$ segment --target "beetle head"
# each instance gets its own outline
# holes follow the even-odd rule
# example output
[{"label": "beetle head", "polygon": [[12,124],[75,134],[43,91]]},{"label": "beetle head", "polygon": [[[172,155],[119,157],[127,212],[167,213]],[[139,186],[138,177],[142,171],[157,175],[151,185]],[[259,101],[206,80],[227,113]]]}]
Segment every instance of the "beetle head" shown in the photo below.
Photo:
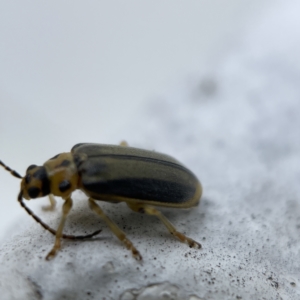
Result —
[{"label": "beetle head", "polygon": [[73,154],[71,153],[60,153],[54,157],[49,160],[45,162],[44,166],[47,172],[50,183],[50,189],[52,194],[59,197],[65,198],[69,196],[77,187],[78,181],[78,172],[77,167],[74,161]]},{"label": "beetle head", "polygon": [[50,183],[46,170],[44,166],[40,166],[32,165],[28,167],[26,171],[26,175],[22,178],[21,185],[21,190],[24,198],[28,200],[45,196],[49,194],[50,192]]}]

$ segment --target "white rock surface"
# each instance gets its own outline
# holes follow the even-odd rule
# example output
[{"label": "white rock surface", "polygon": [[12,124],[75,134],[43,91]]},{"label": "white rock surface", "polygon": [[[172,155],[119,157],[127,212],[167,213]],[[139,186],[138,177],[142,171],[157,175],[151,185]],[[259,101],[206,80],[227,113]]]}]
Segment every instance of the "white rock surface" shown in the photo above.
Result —
[{"label": "white rock surface", "polygon": [[[295,15],[300,8],[298,3],[292,1],[273,10],[250,29],[238,50],[225,57],[215,70],[192,76],[188,82],[177,86],[170,93],[155,100],[133,120],[130,128],[123,128],[124,136],[129,136],[131,145],[168,153],[178,158],[198,175],[205,189],[200,206],[192,210],[164,210],[165,215],[183,232],[202,243],[203,250],[192,250],[172,238],[155,218],[136,214],[123,205],[102,204],[104,209],[128,235],[143,256],[143,263],[137,263],[100,220],[88,210],[84,195],[80,193],[75,194],[76,205],[70,216],[66,231],[78,234],[92,231],[102,227],[103,231],[97,238],[82,242],[64,241],[62,249],[54,260],[48,262],[43,259],[52,246],[53,238],[35,223],[20,228],[18,233],[1,245],[0,258],[1,266],[0,279],[1,299],[139,299],[296,299],[300,299],[300,116],[299,18]],[[38,212],[54,228],[58,222],[57,214]],[[144,131],[139,130],[142,121]]]}]

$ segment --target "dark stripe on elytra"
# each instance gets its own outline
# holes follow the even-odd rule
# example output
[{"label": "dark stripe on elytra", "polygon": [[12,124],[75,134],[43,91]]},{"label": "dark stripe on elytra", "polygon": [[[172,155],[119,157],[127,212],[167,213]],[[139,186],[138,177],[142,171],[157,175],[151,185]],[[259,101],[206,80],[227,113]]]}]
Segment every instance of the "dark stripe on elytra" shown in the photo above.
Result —
[{"label": "dark stripe on elytra", "polygon": [[155,201],[159,202],[168,203],[183,203],[189,201],[193,197],[195,192],[195,188],[191,186],[185,185],[179,183],[171,182],[163,180],[146,178],[142,179],[138,178],[132,178],[128,179],[122,179],[106,181],[96,182],[89,183],[88,180],[82,182],[85,189],[93,193],[103,195],[118,196],[135,199]]},{"label": "dark stripe on elytra", "polygon": [[157,159],[155,158],[141,157],[133,155],[128,155],[110,154],[102,154],[98,155],[90,155],[89,158],[105,157],[109,157],[114,158],[125,160],[131,160],[149,162],[154,163],[156,164],[169,166],[182,170],[191,174],[193,174],[191,171],[182,165],[178,163],[171,162],[164,160]]}]

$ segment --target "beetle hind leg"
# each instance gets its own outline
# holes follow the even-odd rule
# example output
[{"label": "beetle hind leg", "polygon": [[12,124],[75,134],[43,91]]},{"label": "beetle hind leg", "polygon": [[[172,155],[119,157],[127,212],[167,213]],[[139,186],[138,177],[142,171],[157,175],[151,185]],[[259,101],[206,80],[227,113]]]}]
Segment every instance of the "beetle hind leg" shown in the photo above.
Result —
[{"label": "beetle hind leg", "polygon": [[140,213],[145,213],[149,215],[153,215],[160,219],[160,220],[165,226],[171,234],[177,238],[182,242],[188,244],[190,248],[195,248],[200,249],[202,248],[201,244],[190,238],[186,236],[182,233],[176,230],[176,229],[170,221],[159,211],[153,207],[147,205],[139,204],[126,204],[133,210]]},{"label": "beetle hind leg", "polygon": [[117,237],[126,247],[127,249],[131,251],[135,259],[140,260],[142,260],[142,257],[139,252],[134,246],[131,241],[127,238],[124,232],[118,227],[116,223],[111,220],[103,211],[100,207],[95,201],[94,199],[90,198],[89,199],[89,204],[90,208],[104,220],[110,228],[111,230]]}]

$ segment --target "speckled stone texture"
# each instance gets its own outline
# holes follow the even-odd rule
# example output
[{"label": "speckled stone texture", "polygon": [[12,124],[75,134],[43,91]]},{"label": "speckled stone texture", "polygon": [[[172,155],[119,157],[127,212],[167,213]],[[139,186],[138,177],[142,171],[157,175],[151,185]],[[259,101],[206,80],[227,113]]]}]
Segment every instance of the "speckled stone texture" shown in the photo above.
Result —
[{"label": "speckled stone texture", "polygon": [[[52,246],[54,238],[30,220],[13,238],[2,241],[0,249],[0,281],[1,299],[119,299],[126,300],[139,299],[206,299],[274,299],[295,300],[300,299],[300,117],[299,19],[294,14],[300,6],[292,1],[293,5],[284,5],[280,11],[271,11],[247,33],[237,49],[226,55],[216,68],[193,76],[177,86],[168,94],[150,102],[147,108],[141,112],[128,128],[121,129],[131,145],[155,150],[173,155],[194,171],[203,183],[204,193],[200,206],[191,210],[162,210],[177,228],[203,244],[203,250],[191,249],[175,240],[155,218],[134,213],[123,204],[102,204],[103,209],[126,232],[143,256],[143,263],[137,262],[101,221],[88,208],[85,195],[79,192],[74,195],[75,204],[66,227],[66,232],[80,234],[103,228],[98,237],[85,242],[63,241],[62,249],[54,260],[48,262],[43,259]],[[58,208],[56,213],[38,211],[39,215],[53,227],[58,226]],[[139,123],[148,124],[139,132]]]}]

